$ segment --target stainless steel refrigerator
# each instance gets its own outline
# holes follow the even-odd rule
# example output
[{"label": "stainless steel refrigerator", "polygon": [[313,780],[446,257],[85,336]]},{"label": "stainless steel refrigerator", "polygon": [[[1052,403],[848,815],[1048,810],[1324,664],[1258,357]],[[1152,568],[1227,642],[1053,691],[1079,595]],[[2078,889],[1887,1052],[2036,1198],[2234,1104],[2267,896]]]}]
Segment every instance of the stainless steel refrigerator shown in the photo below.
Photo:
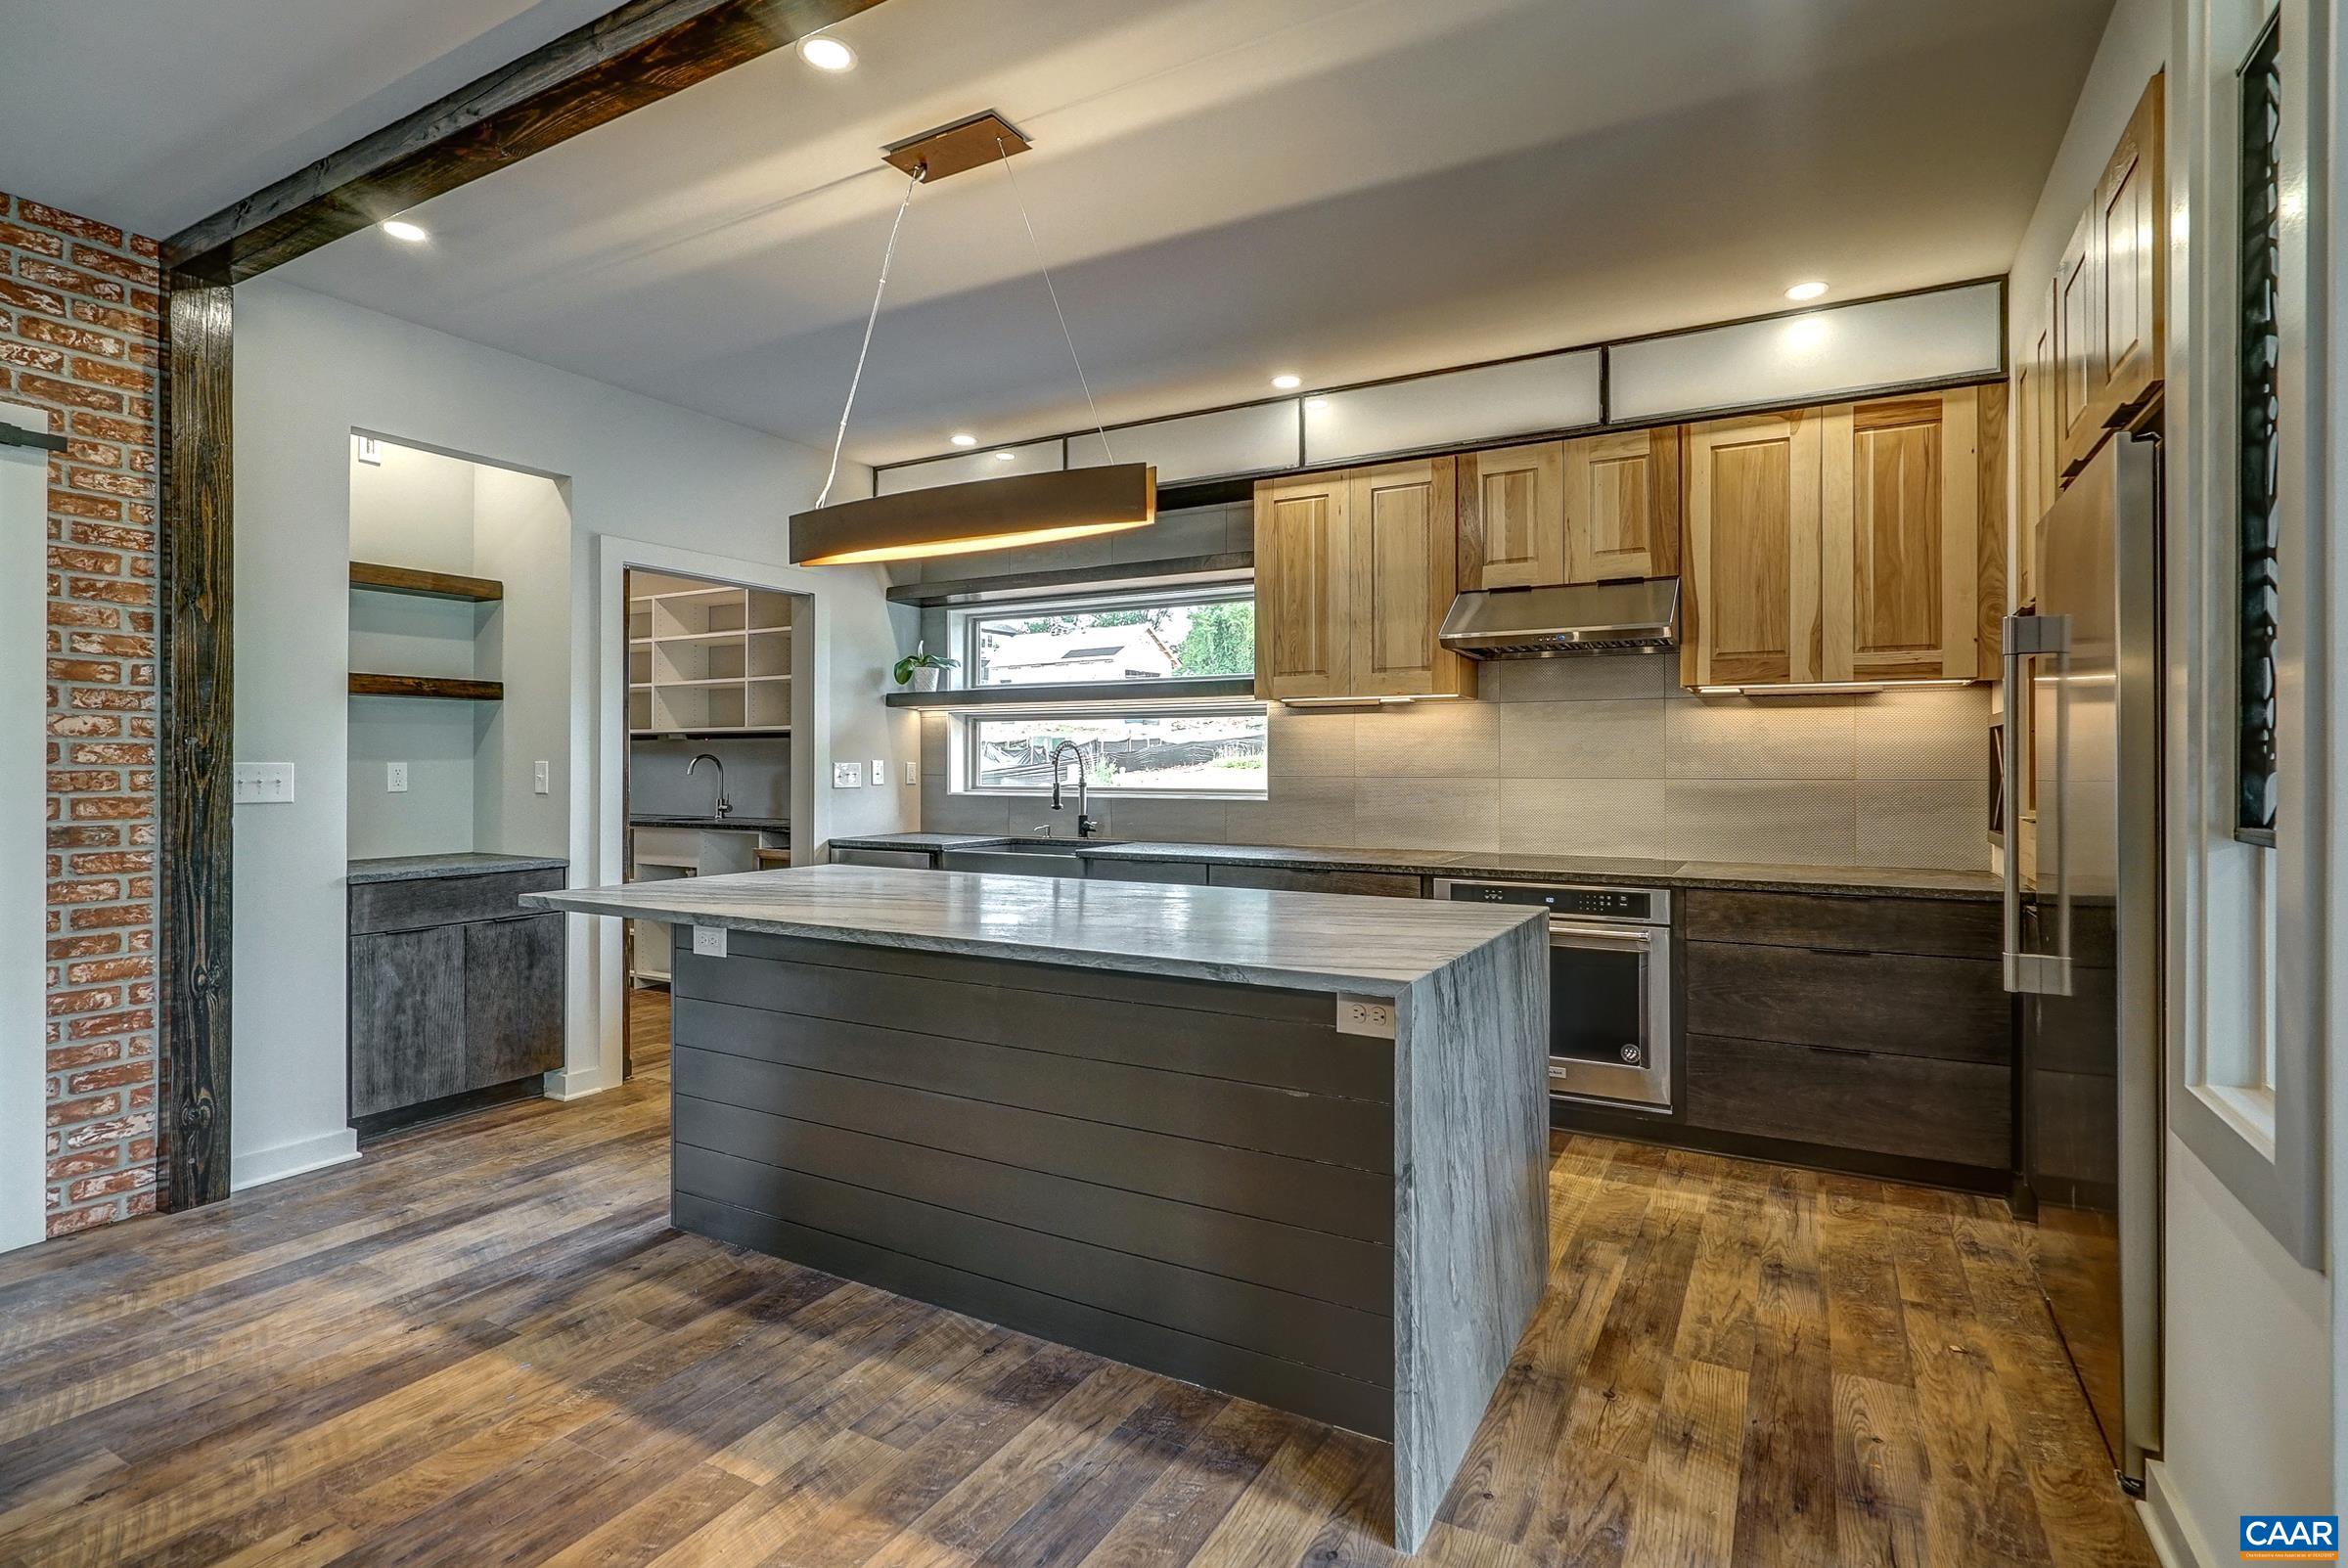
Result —
[{"label": "stainless steel refrigerator", "polygon": [[[2036,1199],[2039,1282],[2123,1483],[2140,1487],[2146,1456],[2160,1450],[2160,1287],[2162,1115],[2160,769],[2160,446],[2153,440],[2115,433],[2034,527],[2035,612],[2009,617],[2005,628],[2006,982],[2021,1007],[2022,1203]],[[2028,855],[2017,818],[2035,810],[2035,836]]]}]

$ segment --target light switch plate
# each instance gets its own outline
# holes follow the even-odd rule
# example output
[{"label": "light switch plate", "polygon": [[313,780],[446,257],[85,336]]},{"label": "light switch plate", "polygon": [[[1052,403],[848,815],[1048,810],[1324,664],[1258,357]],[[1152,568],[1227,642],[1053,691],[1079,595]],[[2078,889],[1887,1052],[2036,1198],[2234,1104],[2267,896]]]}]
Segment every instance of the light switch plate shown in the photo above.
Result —
[{"label": "light switch plate", "polygon": [[1338,993],[1335,1000],[1335,1027],[1338,1032],[1392,1040],[1396,1036],[1395,1007],[1392,999]]},{"label": "light switch plate", "polygon": [[692,929],[692,950],[698,956],[723,958],[727,956],[727,929],[723,927],[694,925]]},{"label": "light switch plate", "polygon": [[380,438],[371,436],[361,435],[356,437],[356,457],[358,462],[372,466],[380,466],[383,462]]},{"label": "light switch plate", "polygon": [[239,804],[289,803],[294,799],[294,765],[291,763],[236,763],[233,775],[233,802]]},{"label": "light switch plate", "polygon": [[534,792],[539,795],[547,795],[550,791],[550,763],[546,760],[539,760],[534,763]]},{"label": "light switch plate", "polygon": [[409,784],[409,768],[407,762],[391,762],[386,764],[385,790],[392,793],[408,792]]},{"label": "light switch plate", "polygon": [[886,762],[882,759],[873,759],[870,763],[870,783],[875,785],[881,785],[886,784]]},{"label": "light switch plate", "polygon": [[852,788],[861,786],[861,770],[858,764],[853,762],[840,762],[834,765],[833,774],[834,787]]},{"label": "light switch plate", "polygon": [[908,786],[916,786],[919,783],[918,759],[909,755],[901,765],[901,782]]}]

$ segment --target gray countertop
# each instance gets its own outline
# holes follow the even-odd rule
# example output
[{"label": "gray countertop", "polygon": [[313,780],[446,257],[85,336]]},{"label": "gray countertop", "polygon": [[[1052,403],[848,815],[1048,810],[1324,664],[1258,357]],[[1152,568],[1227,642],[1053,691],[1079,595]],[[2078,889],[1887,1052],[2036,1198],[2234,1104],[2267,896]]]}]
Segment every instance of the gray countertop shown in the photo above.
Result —
[{"label": "gray countertop", "polygon": [[[1771,891],[1824,891],[1913,897],[1994,899],[2002,894],[1999,879],[1985,873],[1895,868],[1861,868],[1705,862],[1641,858],[1422,851],[1394,848],[1343,848],[1100,840],[1054,840],[1056,846],[1088,857],[1215,864],[1243,864],[1302,870],[1358,870],[1422,875],[1536,878],[1558,877],[1637,885],[1701,886]],[[978,847],[1024,841],[1018,836],[916,832],[833,838],[834,847],[930,850]]]},{"label": "gray countertop", "polygon": [[789,831],[789,819],[735,815],[720,819],[714,817],[662,814],[636,814],[629,817],[630,827],[673,828],[705,830],[751,830],[771,832]]},{"label": "gray countertop", "polygon": [[567,868],[567,860],[560,857],[521,856],[484,852],[451,852],[439,854],[357,859],[348,862],[346,879],[349,884],[359,884]]},{"label": "gray countertop", "polygon": [[1365,899],[1325,894],[836,866],[825,866],[524,895],[523,905],[587,914],[649,918],[831,941],[1312,990],[1393,994],[1452,964],[1544,912],[1513,907]]}]

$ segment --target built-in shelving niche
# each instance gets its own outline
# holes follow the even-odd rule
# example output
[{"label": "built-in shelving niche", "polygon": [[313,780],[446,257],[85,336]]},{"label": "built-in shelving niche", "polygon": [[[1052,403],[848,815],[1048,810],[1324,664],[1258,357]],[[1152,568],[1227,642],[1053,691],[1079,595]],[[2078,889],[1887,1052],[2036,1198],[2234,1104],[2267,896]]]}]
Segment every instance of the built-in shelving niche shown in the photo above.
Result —
[{"label": "built-in shelving niche", "polygon": [[790,728],[792,666],[791,597],[783,593],[643,574],[628,605],[629,728],[633,735],[787,735]]}]

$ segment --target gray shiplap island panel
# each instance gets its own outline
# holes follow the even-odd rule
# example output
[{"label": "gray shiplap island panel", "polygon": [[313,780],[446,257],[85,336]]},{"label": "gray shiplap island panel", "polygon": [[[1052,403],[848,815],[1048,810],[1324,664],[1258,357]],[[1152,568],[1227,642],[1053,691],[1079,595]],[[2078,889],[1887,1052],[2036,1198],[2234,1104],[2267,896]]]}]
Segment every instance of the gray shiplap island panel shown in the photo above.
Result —
[{"label": "gray shiplap island panel", "polygon": [[[1189,885],[1086,883],[838,866],[538,895],[542,907],[670,920],[674,935],[672,1214],[676,1225],[1391,1441],[1395,1464],[1395,1541],[1407,1551],[1423,1538],[1532,1311],[1547,1269],[1547,956],[1543,917],[1533,911]],[[1338,1033],[1334,991],[1392,999],[1395,1039]],[[725,957],[695,954],[693,924],[726,928]]]}]

